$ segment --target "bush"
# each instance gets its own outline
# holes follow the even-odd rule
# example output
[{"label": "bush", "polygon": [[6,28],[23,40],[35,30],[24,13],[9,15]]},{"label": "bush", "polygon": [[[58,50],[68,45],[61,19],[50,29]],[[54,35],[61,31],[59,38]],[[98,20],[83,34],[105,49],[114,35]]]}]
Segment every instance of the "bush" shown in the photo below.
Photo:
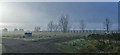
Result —
[{"label": "bush", "polygon": [[102,34],[104,35],[100,34],[92,34],[88,35],[88,38],[91,39],[110,39],[120,41],[120,33],[112,33],[110,34]]},{"label": "bush", "polygon": [[113,47],[113,46],[110,40],[103,40],[105,41],[101,40],[98,40],[98,44],[96,46],[97,49],[101,51],[108,51],[114,48]]},{"label": "bush", "polygon": [[120,33],[112,33],[111,36],[111,38],[115,40],[119,40],[120,42]]},{"label": "bush", "polygon": [[91,41],[87,42],[87,47],[84,47],[78,50],[82,53],[97,53],[101,52],[108,53],[116,53],[120,50],[119,47],[120,46],[114,46],[116,45],[112,44],[111,40],[89,40]]},{"label": "bush", "polygon": [[89,37],[87,38],[94,39],[103,39],[104,36],[99,34],[91,34],[87,36]]}]

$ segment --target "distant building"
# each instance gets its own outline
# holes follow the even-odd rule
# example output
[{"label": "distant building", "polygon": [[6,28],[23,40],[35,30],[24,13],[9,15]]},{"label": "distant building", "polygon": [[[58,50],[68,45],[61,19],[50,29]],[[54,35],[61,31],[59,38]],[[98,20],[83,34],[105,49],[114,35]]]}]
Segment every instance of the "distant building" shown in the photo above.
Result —
[{"label": "distant building", "polygon": [[24,32],[24,29],[19,29],[20,32]]},{"label": "distant building", "polygon": [[1,31],[8,32],[8,30],[9,29],[5,28]]},{"label": "distant building", "polygon": [[14,31],[18,31],[17,27],[16,29],[15,27]]}]

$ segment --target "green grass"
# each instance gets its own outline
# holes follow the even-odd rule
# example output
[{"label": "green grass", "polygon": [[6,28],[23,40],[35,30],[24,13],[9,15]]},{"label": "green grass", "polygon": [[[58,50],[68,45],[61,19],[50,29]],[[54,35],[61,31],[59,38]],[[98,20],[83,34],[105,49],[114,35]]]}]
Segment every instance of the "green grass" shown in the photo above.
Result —
[{"label": "green grass", "polygon": [[60,43],[55,43],[55,47],[59,50],[63,52],[70,53],[97,53],[101,52],[112,53],[110,52],[115,53],[119,51],[117,50],[120,50],[119,47],[120,49],[120,46],[117,46],[113,44],[108,43],[109,41],[110,40],[106,40],[102,41],[106,44],[104,44],[101,42],[97,40],[91,40],[79,39],[75,39],[77,40],[73,40]]},{"label": "green grass", "polygon": [[[59,50],[66,53],[73,53],[77,52],[75,48],[69,45],[68,46],[56,43],[56,46],[55,47]],[[71,52],[71,50],[72,50],[72,51]]]},{"label": "green grass", "polygon": [[[79,50],[81,48],[86,47],[86,41],[85,43],[84,39],[77,39],[75,40],[70,41],[59,43],[55,43],[56,46],[58,50],[63,51],[61,52],[72,53],[79,53],[78,49]],[[78,44],[79,43],[81,44]],[[76,46],[76,44],[77,44],[77,45]],[[83,47],[83,45],[84,45],[84,46]],[[79,47],[80,46],[82,47]]]},{"label": "green grass", "polygon": [[[104,52],[108,52],[106,53],[110,52],[114,53],[116,52],[120,52],[120,45],[116,45],[112,43],[111,45],[110,42],[111,44],[110,40],[106,39],[105,39],[102,41],[97,41],[101,39],[100,38],[96,39],[94,39],[93,40],[93,36],[91,36],[92,39],[90,39],[86,36],[91,33],[69,33],[55,32],[33,32],[33,36],[30,38],[22,38],[29,41],[30,39],[30,41],[33,40],[47,39],[59,37],[61,38],[62,36],[62,39],[57,38],[60,40],[58,41],[64,41],[62,42],[55,43],[55,47],[59,50],[66,53],[93,53]],[[24,32],[4,32],[3,34],[2,32],[2,37],[13,38],[20,38],[24,36]],[[96,38],[99,36],[95,36],[95,38]],[[80,37],[83,36],[85,37]],[[66,40],[68,41],[65,41]]]}]

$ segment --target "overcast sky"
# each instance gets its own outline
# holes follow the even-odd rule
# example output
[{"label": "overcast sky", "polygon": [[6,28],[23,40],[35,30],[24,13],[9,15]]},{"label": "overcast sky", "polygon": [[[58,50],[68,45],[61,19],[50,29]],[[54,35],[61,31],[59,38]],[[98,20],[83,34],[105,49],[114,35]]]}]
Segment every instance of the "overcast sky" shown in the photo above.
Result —
[{"label": "overcast sky", "polygon": [[120,0],[0,0],[0,2],[118,2]]},{"label": "overcast sky", "polygon": [[26,30],[33,30],[35,26],[39,26],[42,28],[40,29],[46,30],[47,25],[50,20],[52,20],[56,23],[57,23],[59,19],[62,14],[67,14],[69,17],[69,21],[72,23],[70,23],[73,27],[74,28],[78,29],[78,24],[80,20],[84,20],[87,26],[86,29],[103,29],[103,25],[105,18],[108,18],[108,16],[111,20],[113,27],[110,28],[114,29],[118,29],[117,28],[118,11],[117,2],[73,2],[69,3],[63,2],[52,2],[54,3],[47,2],[49,3],[43,2],[19,2],[21,3],[14,2],[10,2],[8,3],[4,3],[2,4],[3,8],[2,16],[2,20],[1,24],[4,29],[5,27],[12,30],[15,28],[22,28]]}]

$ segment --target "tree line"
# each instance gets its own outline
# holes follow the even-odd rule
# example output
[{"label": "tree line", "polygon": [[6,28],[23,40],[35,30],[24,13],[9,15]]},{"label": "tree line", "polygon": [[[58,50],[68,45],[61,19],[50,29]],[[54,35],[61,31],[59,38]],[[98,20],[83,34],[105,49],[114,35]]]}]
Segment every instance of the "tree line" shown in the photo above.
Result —
[{"label": "tree line", "polygon": [[[51,20],[48,24],[48,29],[50,32],[55,31],[67,32],[70,31],[71,28],[69,18],[67,15],[62,15],[59,20],[58,23],[55,23]],[[112,22],[111,24],[110,18],[106,18],[104,22],[104,30],[105,28],[106,32],[110,32],[111,26],[112,28]],[[82,33],[83,31],[84,33],[87,26],[84,20],[80,20],[78,26],[80,31],[81,29]]]},{"label": "tree line", "polygon": [[[50,32],[54,32],[52,31],[57,32],[59,32],[57,31],[62,32],[66,32],[71,31],[69,30],[73,27],[69,24],[71,23],[69,20],[69,16],[64,14],[60,16],[60,18],[56,24],[53,20],[49,21],[49,23],[47,25],[47,30]],[[104,24],[104,30],[105,28],[106,32],[110,32],[110,27],[111,29],[112,24],[109,18],[106,18]],[[87,26],[85,21],[84,20],[80,20],[78,26],[80,31],[81,29],[82,33],[83,31],[84,33]],[[39,32],[41,28],[39,27],[41,26],[36,26],[34,29],[35,32]],[[4,28],[3,31],[8,31],[8,29],[6,28]],[[17,27],[16,29],[15,27],[14,31],[18,31]],[[19,29],[19,31],[24,31],[24,29]]]}]

